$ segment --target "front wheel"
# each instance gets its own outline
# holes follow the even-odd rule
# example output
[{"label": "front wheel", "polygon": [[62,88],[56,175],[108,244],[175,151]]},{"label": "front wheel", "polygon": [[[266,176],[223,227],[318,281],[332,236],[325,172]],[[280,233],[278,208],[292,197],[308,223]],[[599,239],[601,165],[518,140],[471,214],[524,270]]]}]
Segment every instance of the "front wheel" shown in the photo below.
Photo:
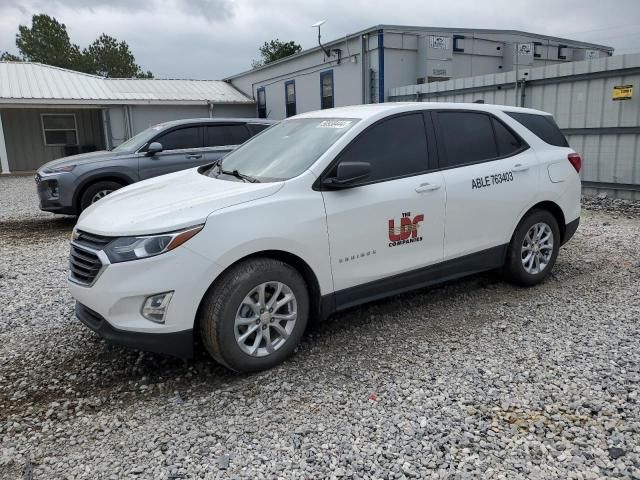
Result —
[{"label": "front wheel", "polygon": [[117,182],[108,180],[103,180],[92,184],[84,191],[80,200],[80,213],[88,207],[105,197],[114,191],[122,187],[123,185]]},{"label": "front wheel", "polygon": [[267,258],[255,258],[240,263],[229,270],[218,279],[207,294],[200,312],[199,321],[201,339],[206,349],[216,361],[233,370],[245,372],[265,370],[282,362],[293,353],[304,332],[309,317],[309,297],[306,283],[297,270],[284,262]]},{"label": "front wheel", "polygon": [[505,277],[514,283],[525,286],[533,286],[543,281],[550,273],[556,261],[560,245],[560,233],[558,224],[555,218],[550,212],[543,210],[534,210],[526,215],[517,227],[510,244],[504,269]]}]

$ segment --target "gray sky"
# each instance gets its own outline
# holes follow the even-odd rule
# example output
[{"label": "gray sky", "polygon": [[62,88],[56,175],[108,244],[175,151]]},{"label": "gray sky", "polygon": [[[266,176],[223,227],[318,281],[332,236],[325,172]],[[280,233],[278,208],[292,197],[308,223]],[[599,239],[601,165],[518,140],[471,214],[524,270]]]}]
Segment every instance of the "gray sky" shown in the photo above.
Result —
[{"label": "gray sky", "polygon": [[438,2],[426,0],[297,0],[0,0],[0,49],[16,53],[15,36],[19,24],[29,24],[33,13],[46,13],[66,24],[72,41],[83,48],[104,32],[128,43],[141,66],[152,71],[156,77],[216,79],[248,69],[252,59],[258,59],[258,46],[269,39],[293,40],[308,48],[316,45],[315,30],[309,26],[321,18],[328,21],[323,27],[323,39],[331,40],[377,24],[397,24],[451,27],[516,29],[614,46],[617,53],[640,52],[640,0],[618,0],[614,3],[602,0],[449,0]]}]

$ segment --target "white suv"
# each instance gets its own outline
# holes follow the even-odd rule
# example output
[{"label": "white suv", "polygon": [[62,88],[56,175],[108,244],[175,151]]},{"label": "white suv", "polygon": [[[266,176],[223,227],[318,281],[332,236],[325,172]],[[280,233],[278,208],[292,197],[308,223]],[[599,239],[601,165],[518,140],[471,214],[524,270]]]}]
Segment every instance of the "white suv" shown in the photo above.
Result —
[{"label": "white suv", "polygon": [[329,109],[291,117],[256,136],[216,164],[158,177],[121,189],[87,209],[79,219],[71,245],[69,284],[80,320],[110,342],[183,357],[192,355],[194,340],[199,339],[218,362],[236,371],[254,371],[272,367],[292,354],[309,321],[369,301],[480,271],[501,268],[509,280],[528,286],[539,283],[550,273],[560,248],[577,230],[580,212],[580,157],[573,151],[549,114],[529,109],[477,104],[394,103]]}]

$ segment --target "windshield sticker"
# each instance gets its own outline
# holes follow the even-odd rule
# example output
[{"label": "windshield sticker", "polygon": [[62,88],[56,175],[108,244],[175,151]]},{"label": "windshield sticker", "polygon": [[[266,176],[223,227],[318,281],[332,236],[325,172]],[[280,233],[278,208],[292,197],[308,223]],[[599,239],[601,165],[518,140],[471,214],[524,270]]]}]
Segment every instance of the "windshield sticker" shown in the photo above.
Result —
[{"label": "windshield sticker", "polygon": [[353,123],[352,121],[332,120],[326,120],[318,124],[317,128],[329,128],[340,129],[348,127]]}]

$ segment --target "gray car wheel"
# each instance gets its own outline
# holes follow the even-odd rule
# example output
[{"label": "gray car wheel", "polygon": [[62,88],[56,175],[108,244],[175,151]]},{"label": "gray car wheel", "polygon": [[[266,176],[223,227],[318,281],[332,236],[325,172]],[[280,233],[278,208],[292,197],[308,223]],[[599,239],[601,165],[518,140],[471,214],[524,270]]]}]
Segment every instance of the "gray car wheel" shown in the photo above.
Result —
[{"label": "gray car wheel", "polygon": [[97,202],[111,193],[116,190],[124,186],[118,182],[107,180],[96,182],[88,186],[83,193],[80,199],[80,213],[90,205]]}]

